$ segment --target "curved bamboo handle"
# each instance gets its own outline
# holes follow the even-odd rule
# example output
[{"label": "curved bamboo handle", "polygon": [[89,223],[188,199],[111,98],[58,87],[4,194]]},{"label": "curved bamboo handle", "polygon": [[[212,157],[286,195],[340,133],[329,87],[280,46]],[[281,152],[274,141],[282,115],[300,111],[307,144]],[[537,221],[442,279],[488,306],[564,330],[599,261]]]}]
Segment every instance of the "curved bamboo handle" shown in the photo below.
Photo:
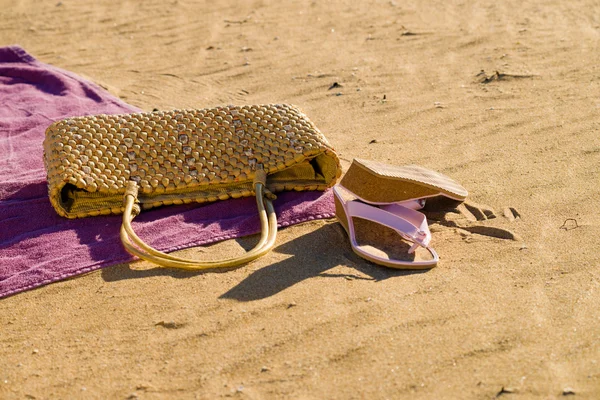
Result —
[{"label": "curved bamboo handle", "polygon": [[232,267],[249,262],[267,253],[274,247],[277,231],[277,218],[270,197],[275,197],[265,190],[266,175],[262,170],[258,170],[254,183],[256,198],[261,225],[261,238],[255,247],[242,256],[216,261],[201,261],[182,258],[158,251],[147,244],[134,232],[131,226],[131,221],[141,212],[137,202],[138,187],[136,182],[132,181],[128,183],[124,199],[125,210],[123,216],[122,225],[120,233],[121,241],[128,252],[142,259],[162,266],[190,270],[199,270]]}]

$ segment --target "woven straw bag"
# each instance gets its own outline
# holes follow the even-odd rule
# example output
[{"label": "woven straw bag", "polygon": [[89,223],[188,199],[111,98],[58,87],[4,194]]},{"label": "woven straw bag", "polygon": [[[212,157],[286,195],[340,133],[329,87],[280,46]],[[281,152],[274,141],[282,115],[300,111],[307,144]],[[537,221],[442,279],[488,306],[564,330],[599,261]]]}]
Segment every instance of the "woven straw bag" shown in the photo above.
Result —
[{"label": "woven straw bag", "polygon": [[[274,246],[278,224],[271,200],[275,198],[273,193],[286,190],[323,190],[334,185],[341,172],[339,159],[325,137],[303,113],[293,106],[284,104],[268,105],[230,106],[198,110],[178,110],[131,114],[76,117],[56,122],[47,129],[44,144],[44,159],[48,175],[50,201],[59,215],[70,218],[115,214],[123,214],[121,239],[127,251],[141,258],[163,266],[190,269],[201,269],[236,266],[254,259],[266,253]],[[220,261],[197,261],[180,258],[155,250],[140,239],[131,228],[131,221],[141,210],[165,205],[209,202],[256,195],[262,231],[258,244],[243,256]]]}]

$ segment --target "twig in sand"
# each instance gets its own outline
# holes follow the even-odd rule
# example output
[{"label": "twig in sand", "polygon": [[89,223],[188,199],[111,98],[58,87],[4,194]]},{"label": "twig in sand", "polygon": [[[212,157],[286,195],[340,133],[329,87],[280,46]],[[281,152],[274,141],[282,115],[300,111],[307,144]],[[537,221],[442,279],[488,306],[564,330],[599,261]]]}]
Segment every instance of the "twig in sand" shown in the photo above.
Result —
[{"label": "twig in sand", "polygon": [[507,394],[511,394],[515,392],[515,389],[507,387],[502,387],[500,391],[496,394],[496,398],[497,398],[503,395]]},{"label": "twig in sand", "polygon": [[248,18],[244,18],[246,19],[238,20],[233,20],[225,19],[224,21],[225,23],[234,24],[243,24],[247,22],[248,22]]},{"label": "twig in sand", "polygon": [[533,78],[536,76],[534,75],[520,74],[516,74],[502,73],[496,70],[492,75],[488,76],[483,69],[481,72],[476,75],[479,79],[479,83],[486,84],[495,81],[507,80],[514,79],[522,79]]},{"label": "twig in sand", "polygon": [[578,224],[577,220],[573,218],[567,218],[559,228],[560,229],[562,229],[566,231],[572,230],[580,227]]}]

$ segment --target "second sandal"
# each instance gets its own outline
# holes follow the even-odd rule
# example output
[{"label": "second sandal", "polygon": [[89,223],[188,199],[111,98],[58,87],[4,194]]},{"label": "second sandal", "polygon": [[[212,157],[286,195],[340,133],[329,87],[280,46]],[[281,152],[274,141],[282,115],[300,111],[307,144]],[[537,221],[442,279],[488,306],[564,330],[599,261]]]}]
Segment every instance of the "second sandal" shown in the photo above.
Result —
[{"label": "second sandal", "polygon": [[[434,267],[438,261],[438,255],[430,246],[431,236],[425,215],[417,211],[424,206],[426,198],[442,196],[463,202],[468,193],[462,186],[447,176],[420,166],[395,166],[372,161],[355,159],[340,183],[334,187],[334,195],[336,206],[336,215],[348,234],[353,251],[359,256],[377,264],[397,269],[422,269]],[[415,252],[419,247],[427,250],[428,254],[425,258],[419,260]]]}]

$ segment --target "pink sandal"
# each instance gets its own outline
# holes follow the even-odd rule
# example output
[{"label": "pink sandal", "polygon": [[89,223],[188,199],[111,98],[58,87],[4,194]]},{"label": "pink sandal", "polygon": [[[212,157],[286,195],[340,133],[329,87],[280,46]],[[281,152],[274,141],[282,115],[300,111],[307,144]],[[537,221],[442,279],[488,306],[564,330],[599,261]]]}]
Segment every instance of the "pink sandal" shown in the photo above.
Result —
[{"label": "pink sandal", "polygon": [[[462,186],[445,175],[417,166],[393,166],[372,161],[355,159],[341,182],[333,188],[337,217],[349,236],[353,251],[361,257],[379,265],[400,269],[423,269],[435,267],[439,259],[437,253],[429,246],[431,235],[425,215],[417,211],[423,207],[426,198],[442,195],[460,201],[465,199],[467,192]],[[409,259],[405,260],[396,258],[390,254],[396,252],[403,239],[411,244],[406,253],[414,255],[416,249],[422,247],[428,251],[429,257],[423,260]],[[356,223],[366,226],[359,235],[364,238],[373,237],[378,246],[360,244],[357,238]],[[387,250],[381,246],[390,232],[394,232],[401,237],[392,240],[393,248]]]}]

